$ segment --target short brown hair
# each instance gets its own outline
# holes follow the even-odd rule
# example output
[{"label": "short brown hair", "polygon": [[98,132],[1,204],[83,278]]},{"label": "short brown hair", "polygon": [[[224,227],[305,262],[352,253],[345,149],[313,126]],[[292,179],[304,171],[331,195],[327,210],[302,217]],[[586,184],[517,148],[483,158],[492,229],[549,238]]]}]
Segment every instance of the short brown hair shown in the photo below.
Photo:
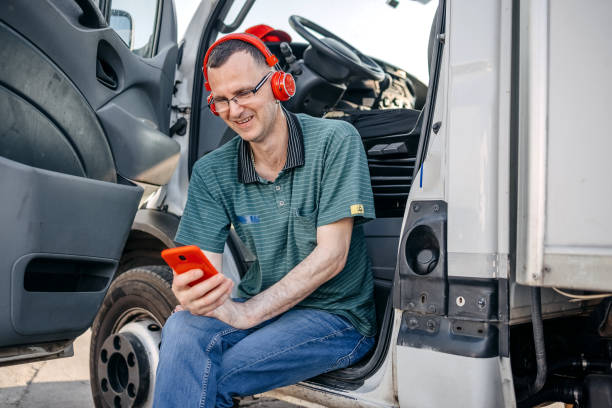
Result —
[{"label": "short brown hair", "polygon": [[207,68],[216,68],[221,66],[234,54],[238,52],[246,52],[252,56],[257,65],[268,66],[264,55],[253,45],[244,41],[236,39],[232,39],[219,44],[210,52],[207,64]]}]

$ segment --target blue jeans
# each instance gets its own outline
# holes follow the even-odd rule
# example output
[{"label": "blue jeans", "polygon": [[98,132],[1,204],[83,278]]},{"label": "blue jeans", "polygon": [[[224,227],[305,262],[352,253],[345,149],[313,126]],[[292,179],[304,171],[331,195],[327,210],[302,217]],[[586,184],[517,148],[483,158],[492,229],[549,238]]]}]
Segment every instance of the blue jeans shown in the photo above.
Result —
[{"label": "blue jeans", "polygon": [[213,318],[195,316],[186,311],[177,312],[170,316],[163,328],[159,362],[156,379],[154,407],[233,407],[232,397],[252,395],[299,382],[325,372],[346,367],[358,361],[370,350],[374,343],[374,337],[365,337],[358,332],[346,318],[323,311],[311,309],[294,309],[248,330],[240,330]]}]

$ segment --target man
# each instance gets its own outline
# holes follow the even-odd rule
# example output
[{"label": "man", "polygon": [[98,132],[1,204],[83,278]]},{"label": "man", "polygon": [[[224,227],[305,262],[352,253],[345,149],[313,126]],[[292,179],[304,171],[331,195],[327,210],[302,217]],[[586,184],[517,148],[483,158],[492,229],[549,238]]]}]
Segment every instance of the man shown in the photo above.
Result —
[{"label": "man", "polygon": [[217,269],[222,271],[222,254],[230,224],[257,259],[238,286],[240,299],[229,299],[233,283],[221,273],[191,288],[188,283],[203,275],[201,270],[193,270],[174,277],[173,290],[181,306],[168,320],[163,330],[155,393],[155,407],[232,407],[232,396],[250,395],[293,383],[355,363],[372,348],[376,329],[373,298],[373,283],[361,223],[374,218],[374,206],[365,154],[358,132],[348,123],[292,114],[284,110],[278,100],[278,77],[284,73],[275,72],[271,55],[260,40],[240,34],[217,41],[207,54],[204,72],[211,90],[210,106],[239,136],[199,160],[193,168],[187,203],[176,237],[177,243],[198,245]]}]

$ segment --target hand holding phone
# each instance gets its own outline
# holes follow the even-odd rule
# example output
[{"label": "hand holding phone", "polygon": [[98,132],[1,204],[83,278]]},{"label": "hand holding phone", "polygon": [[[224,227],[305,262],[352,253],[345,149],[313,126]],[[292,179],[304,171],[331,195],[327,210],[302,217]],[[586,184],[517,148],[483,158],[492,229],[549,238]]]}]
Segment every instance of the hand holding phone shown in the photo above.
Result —
[{"label": "hand holding phone", "polygon": [[202,277],[189,283],[189,286],[193,286],[219,273],[198,246],[192,245],[188,245],[164,250],[161,252],[161,256],[172,269],[178,274],[186,272],[193,269],[201,269],[204,274]]}]

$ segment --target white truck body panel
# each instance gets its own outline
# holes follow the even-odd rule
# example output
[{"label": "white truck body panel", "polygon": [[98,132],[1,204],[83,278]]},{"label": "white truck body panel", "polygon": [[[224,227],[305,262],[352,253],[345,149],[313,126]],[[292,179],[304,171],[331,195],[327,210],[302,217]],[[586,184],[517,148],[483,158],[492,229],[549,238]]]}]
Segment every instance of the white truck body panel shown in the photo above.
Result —
[{"label": "white truck body panel", "polygon": [[492,2],[483,0],[475,3],[449,2],[447,10],[447,38],[448,60],[442,62],[443,66],[448,66],[448,97],[438,99],[436,109],[447,109],[446,126],[440,131],[447,140],[446,200],[448,204],[448,275],[479,278],[507,277],[508,233],[508,153],[510,102],[511,2]]},{"label": "white truck body panel", "polygon": [[512,383],[509,378],[503,379],[502,373],[510,374],[509,359],[496,357],[490,358],[474,358],[441,353],[434,350],[398,347],[398,361],[402,361],[405,367],[398,375],[398,395],[400,407],[419,408],[462,407],[511,407],[515,404],[513,392],[504,393],[501,388],[504,381]]},{"label": "white truck body panel", "polygon": [[[447,2],[445,40],[433,123],[442,122],[437,134],[431,133],[428,152],[423,165],[423,186],[419,187],[420,173],[410,193],[409,202],[422,200],[441,199],[448,203],[448,276],[479,278],[506,278],[508,273],[509,173],[510,72],[512,8],[511,1],[494,2],[483,0],[476,3]],[[515,405],[509,358],[475,358],[449,354],[430,349],[397,346],[396,361],[398,402],[401,407],[440,407],[445,406],[500,407]]]},{"label": "white truck body panel", "polygon": [[612,83],[609,79],[609,68],[612,64],[612,48],[609,43],[612,30],[607,20],[612,13],[612,3],[602,0],[586,3],[574,0],[544,1],[522,2],[521,17],[521,61],[520,66],[518,234],[517,282],[528,285],[555,286],[579,289],[612,290],[612,244],[612,216],[609,211],[612,200],[612,183],[608,177],[612,172],[612,162],[608,156],[612,148],[612,139],[605,120],[612,106],[608,97],[612,92]]}]

